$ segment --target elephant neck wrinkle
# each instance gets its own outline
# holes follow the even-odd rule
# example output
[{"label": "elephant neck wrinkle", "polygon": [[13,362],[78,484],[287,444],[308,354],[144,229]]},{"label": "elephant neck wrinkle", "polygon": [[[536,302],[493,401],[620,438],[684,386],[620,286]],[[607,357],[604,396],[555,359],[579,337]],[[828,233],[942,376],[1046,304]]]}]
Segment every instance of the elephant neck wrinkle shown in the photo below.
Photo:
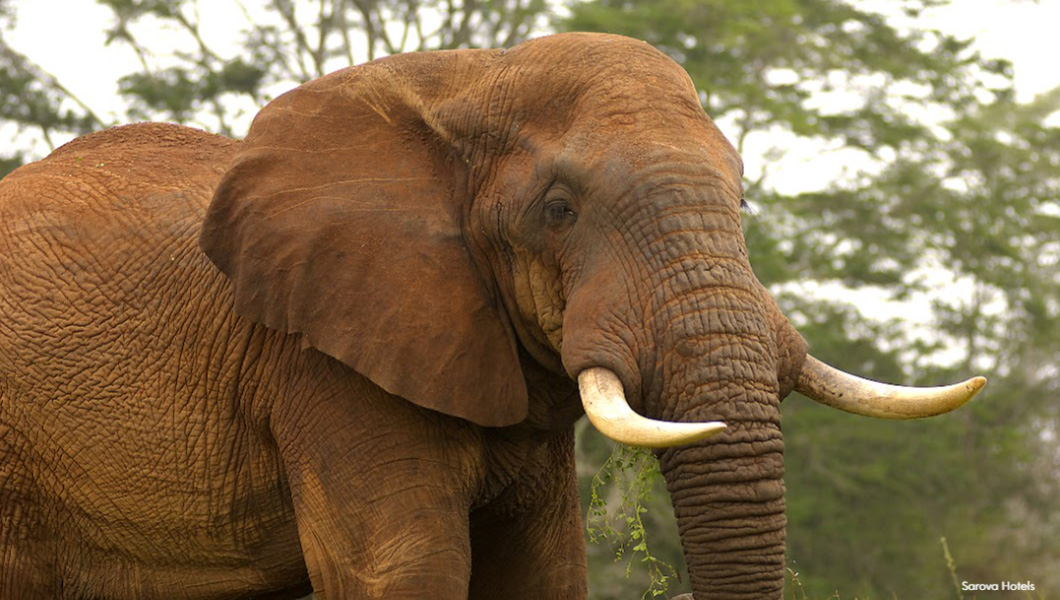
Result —
[{"label": "elephant neck wrinkle", "polygon": [[521,354],[521,364],[529,393],[527,418],[516,427],[525,427],[534,432],[554,432],[573,428],[574,423],[585,414],[580,399],[577,384],[561,370],[557,371],[541,364],[528,356]]}]

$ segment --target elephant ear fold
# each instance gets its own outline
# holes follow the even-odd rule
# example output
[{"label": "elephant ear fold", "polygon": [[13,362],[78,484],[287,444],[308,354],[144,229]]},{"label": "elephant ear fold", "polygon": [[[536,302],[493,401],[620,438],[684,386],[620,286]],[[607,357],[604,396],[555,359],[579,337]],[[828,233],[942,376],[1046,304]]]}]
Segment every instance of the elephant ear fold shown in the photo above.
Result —
[{"label": "elephant ear fold", "polygon": [[426,407],[489,427],[519,423],[527,413],[527,392],[514,335],[491,290],[477,270],[460,228],[470,203],[465,164],[425,109],[445,87],[444,75],[465,53],[453,52],[441,57],[399,56],[328,75],[280,97],[260,113],[212,199],[200,237],[201,248],[233,284],[236,310],[241,316],[284,332],[303,335],[304,343],[348,365],[390,393]]}]

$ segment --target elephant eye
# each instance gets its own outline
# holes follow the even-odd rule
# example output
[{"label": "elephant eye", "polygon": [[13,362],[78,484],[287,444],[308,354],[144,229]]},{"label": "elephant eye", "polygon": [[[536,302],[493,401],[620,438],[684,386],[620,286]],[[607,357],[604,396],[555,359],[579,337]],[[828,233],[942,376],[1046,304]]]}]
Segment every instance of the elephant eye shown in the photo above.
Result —
[{"label": "elephant eye", "polygon": [[571,206],[569,199],[562,197],[547,200],[544,207],[546,220],[549,226],[556,227],[573,223],[577,218],[577,214]]}]

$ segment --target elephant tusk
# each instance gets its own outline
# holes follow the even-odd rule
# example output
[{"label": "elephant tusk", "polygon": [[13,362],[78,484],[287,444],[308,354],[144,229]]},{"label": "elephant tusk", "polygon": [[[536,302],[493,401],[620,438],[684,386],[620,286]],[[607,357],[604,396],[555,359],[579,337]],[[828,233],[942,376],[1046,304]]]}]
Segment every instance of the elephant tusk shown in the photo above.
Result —
[{"label": "elephant tusk", "polygon": [[987,380],[983,377],[975,377],[954,385],[924,388],[889,385],[860,378],[834,368],[808,355],[794,390],[816,401],[840,410],[860,415],[888,419],[911,419],[929,417],[949,412],[965,404],[985,386]]},{"label": "elephant tusk", "polygon": [[617,376],[608,369],[596,367],[579,372],[578,379],[581,399],[590,422],[605,436],[617,442],[629,445],[658,448],[688,444],[714,435],[725,429],[725,424],[720,422],[708,422],[692,423],[659,421],[646,418],[633,411],[626,401],[622,385]]}]

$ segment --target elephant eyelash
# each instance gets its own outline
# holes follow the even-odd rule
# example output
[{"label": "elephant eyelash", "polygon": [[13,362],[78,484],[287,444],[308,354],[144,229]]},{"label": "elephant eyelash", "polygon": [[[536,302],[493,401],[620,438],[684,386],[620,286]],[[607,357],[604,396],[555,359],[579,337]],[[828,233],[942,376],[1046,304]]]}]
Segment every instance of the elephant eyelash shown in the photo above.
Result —
[{"label": "elephant eyelash", "polygon": [[543,195],[541,201],[546,220],[551,226],[559,226],[572,223],[577,219],[577,212],[572,206],[572,199],[573,195],[567,187],[553,181]]},{"label": "elephant eyelash", "polygon": [[740,203],[740,207],[742,211],[747,213],[748,215],[753,216],[757,213],[756,209],[744,198],[741,198]]},{"label": "elephant eyelash", "polygon": [[545,205],[545,209],[547,217],[552,224],[557,224],[573,222],[577,218],[577,214],[570,205],[569,200],[559,199],[549,201]]}]

